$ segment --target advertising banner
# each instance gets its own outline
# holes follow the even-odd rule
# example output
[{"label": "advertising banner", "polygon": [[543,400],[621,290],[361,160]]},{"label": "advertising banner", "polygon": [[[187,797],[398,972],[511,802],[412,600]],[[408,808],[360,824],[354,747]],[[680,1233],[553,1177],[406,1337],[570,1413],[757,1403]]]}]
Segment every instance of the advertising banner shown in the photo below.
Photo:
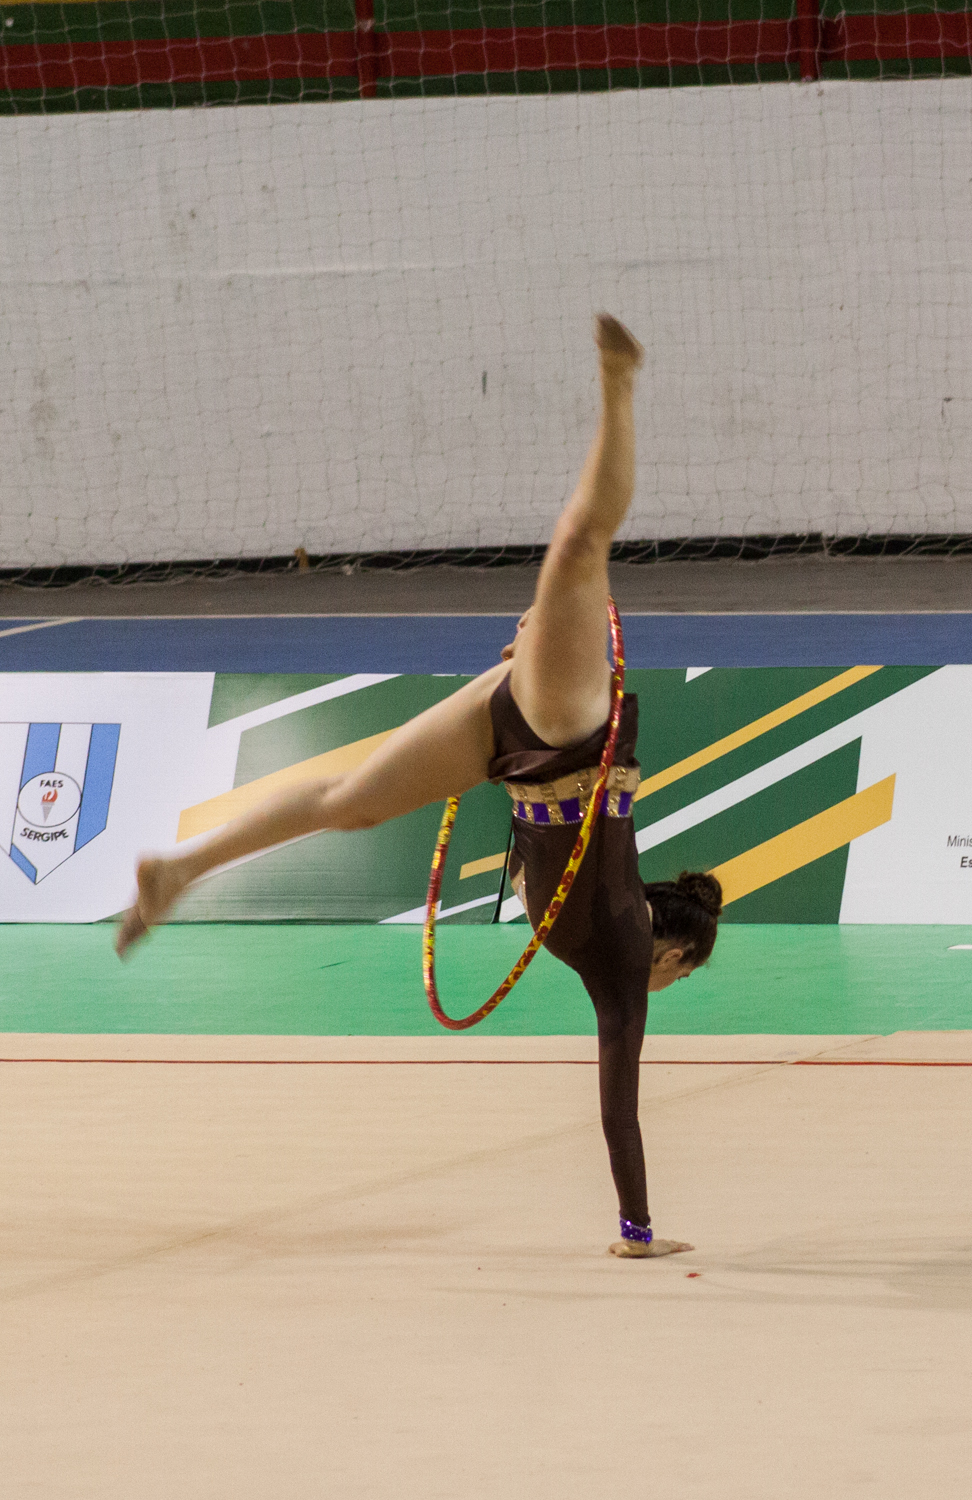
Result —
[{"label": "advertising banner", "polygon": [[[686,868],[715,870],[725,886],[728,922],[972,923],[972,667],[861,667],[632,670],[627,687],[639,695],[641,783],[633,808],[643,878],[670,878]],[[87,922],[112,918],[131,901],[136,856],[202,838],[268,795],[312,777],[338,775],[357,765],[400,724],[456,689],[463,677],[364,672],[351,675],[49,672],[0,674],[0,921]],[[181,921],[420,922],[441,806],[432,806],[374,830],[313,835],[236,864],[200,882],[175,915]],[[442,917],[462,922],[526,920],[515,895],[500,884],[510,826],[511,803],[502,788],[482,786],[463,798],[443,887]]]}]

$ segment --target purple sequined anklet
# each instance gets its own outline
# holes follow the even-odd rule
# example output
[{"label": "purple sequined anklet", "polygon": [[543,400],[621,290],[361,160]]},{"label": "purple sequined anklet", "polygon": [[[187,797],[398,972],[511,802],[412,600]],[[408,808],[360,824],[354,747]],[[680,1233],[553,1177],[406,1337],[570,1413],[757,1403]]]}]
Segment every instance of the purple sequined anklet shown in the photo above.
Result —
[{"label": "purple sequined anklet", "polygon": [[629,1220],[622,1217],[620,1221],[621,1236],[623,1240],[635,1241],[647,1244],[652,1242],[653,1236],[651,1227],[642,1227]]}]

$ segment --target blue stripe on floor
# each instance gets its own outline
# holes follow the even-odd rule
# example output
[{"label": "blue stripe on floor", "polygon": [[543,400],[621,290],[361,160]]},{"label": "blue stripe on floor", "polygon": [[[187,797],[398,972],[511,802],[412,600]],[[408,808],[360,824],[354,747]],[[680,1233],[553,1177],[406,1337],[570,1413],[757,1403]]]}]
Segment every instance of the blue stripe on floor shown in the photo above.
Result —
[{"label": "blue stripe on floor", "polygon": [[[495,663],[514,630],[516,615],[502,616],[274,616],[162,618],[108,618],[65,621],[46,629],[3,635],[4,630],[30,621],[0,621],[0,671],[30,671],[409,672],[476,673]],[[972,613],[955,614],[777,615],[628,615],[624,620],[627,660],[631,667],[842,666],[864,664],[932,666],[972,662]]]}]

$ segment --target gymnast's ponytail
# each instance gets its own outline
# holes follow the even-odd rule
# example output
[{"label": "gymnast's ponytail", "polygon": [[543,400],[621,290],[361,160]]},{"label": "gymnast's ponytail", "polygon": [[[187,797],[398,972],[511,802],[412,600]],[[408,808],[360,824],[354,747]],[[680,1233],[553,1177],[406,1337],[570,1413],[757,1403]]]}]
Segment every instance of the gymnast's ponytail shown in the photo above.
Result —
[{"label": "gymnast's ponytail", "polygon": [[651,905],[654,940],[683,949],[685,960],[695,966],[705,962],[713,951],[718,929],[718,919],[722,911],[722,887],[714,875],[700,872],[682,872],[676,881],[644,883],[647,902]]}]

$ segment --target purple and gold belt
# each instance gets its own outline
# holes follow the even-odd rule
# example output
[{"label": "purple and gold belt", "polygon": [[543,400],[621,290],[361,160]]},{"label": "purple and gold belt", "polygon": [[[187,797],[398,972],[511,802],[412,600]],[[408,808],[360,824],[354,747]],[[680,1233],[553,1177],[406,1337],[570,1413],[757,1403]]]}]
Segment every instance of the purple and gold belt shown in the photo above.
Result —
[{"label": "purple and gold belt", "polygon": [[[598,767],[590,767],[564,776],[547,783],[503,782],[514,804],[514,815],[522,821],[538,825],[561,826],[581,823],[598,778]],[[600,815],[621,818],[629,816],[640,780],[640,768],[636,765],[626,767],[614,766],[610,769]]]}]

